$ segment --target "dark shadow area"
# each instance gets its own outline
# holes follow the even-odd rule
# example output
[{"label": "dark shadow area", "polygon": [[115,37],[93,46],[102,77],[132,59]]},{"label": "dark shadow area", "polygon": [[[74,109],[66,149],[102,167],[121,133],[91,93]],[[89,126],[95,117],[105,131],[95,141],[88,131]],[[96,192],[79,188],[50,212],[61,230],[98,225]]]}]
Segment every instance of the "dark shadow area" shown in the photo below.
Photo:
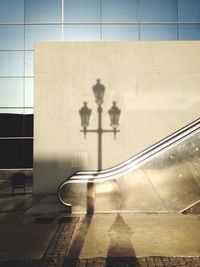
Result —
[{"label": "dark shadow area", "polygon": [[65,216],[63,217],[62,217],[57,220],[58,222],[58,223],[62,224],[63,223],[78,223],[80,218],[78,217],[69,217]]},{"label": "dark shadow area", "polygon": [[46,224],[53,223],[55,219],[54,217],[39,217],[35,219],[32,223],[39,224]]},{"label": "dark shadow area", "polygon": [[11,178],[12,184],[12,193],[13,195],[16,191],[16,189],[22,189],[24,194],[25,194],[26,187],[25,182],[25,174],[22,172],[17,172],[13,174]]},{"label": "dark shadow area", "polygon": [[33,171],[31,170],[15,170],[9,169],[11,170],[0,170],[0,198],[5,198],[15,194],[19,195],[26,194],[32,194],[33,178]]},{"label": "dark shadow area", "polygon": [[80,227],[77,232],[72,244],[67,254],[67,256],[64,261],[63,267],[76,267],[82,249],[90,226],[92,220],[92,216],[88,215],[86,215],[82,220]]},{"label": "dark shadow area", "polygon": [[123,218],[120,214],[118,214],[114,222],[109,231],[110,243],[110,245],[107,253],[106,266],[107,267],[126,266],[130,266],[126,265],[131,261],[132,265],[131,266],[137,265],[137,260],[135,254],[135,253],[131,240],[132,232],[130,228],[125,222]]}]

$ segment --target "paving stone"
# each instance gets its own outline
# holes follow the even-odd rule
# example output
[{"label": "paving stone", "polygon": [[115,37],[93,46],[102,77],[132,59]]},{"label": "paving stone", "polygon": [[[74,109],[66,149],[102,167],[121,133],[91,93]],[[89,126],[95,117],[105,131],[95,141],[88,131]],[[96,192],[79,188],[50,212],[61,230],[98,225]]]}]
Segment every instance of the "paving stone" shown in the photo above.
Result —
[{"label": "paving stone", "polygon": [[[196,267],[200,267],[200,257],[186,258],[171,258],[167,259],[166,257],[156,258],[151,258],[147,257],[141,258],[135,259],[137,258],[111,258],[107,259],[105,258],[89,259],[85,259],[81,260],[73,258],[68,258],[63,256],[51,255],[40,261],[35,261],[31,260],[25,261],[8,261],[0,262],[0,267],[148,267],[152,266],[153,267],[157,267],[156,262],[160,264],[160,260],[164,263],[163,266],[168,267],[191,267],[189,266]],[[185,262],[185,265],[182,264]]]},{"label": "paving stone", "polygon": [[[113,258],[105,259],[105,264],[103,259],[99,260],[100,259],[88,259],[88,263],[87,263],[86,267],[95,267],[99,266],[110,267],[123,267],[121,266],[128,267],[155,267],[159,266],[170,267],[191,267],[189,266],[196,267],[200,267],[200,258],[198,257],[193,258],[175,257],[176,258],[170,257],[144,257],[140,258]],[[80,260],[78,266],[82,266],[82,261]],[[84,265],[85,263],[85,259],[83,265],[85,267]]]}]

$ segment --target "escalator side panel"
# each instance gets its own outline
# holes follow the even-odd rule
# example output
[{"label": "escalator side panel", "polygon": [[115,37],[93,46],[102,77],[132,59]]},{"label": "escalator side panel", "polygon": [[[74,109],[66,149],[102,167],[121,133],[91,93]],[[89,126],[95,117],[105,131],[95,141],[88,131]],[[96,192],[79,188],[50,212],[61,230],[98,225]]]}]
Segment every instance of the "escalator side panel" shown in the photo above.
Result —
[{"label": "escalator side panel", "polygon": [[126,204],[127,211],[144,212],[154,212],[152,211],[161,212],[167,212],[167,210],[162,201],[160,197],[155,190],[147,176],[142,169],[143,168],[141,168],[129,173],[125,177],[120,177],[117,181],[119,185],[120,191]]},{"label": "escalator side panel", "polygon": [[[144,169],[162,200],[169,211],[180,211],[184,208],[199,200],[200,196],[200,187],[197,181],[193,175],[194,171],[192,167],[195,154],[191,153],[191,149],[199,138],[199,134],[196,135],[171,149],[163,153],[158,157],[155,158],[145,165]],[[190,167],[189,169],[188,164]]]}]

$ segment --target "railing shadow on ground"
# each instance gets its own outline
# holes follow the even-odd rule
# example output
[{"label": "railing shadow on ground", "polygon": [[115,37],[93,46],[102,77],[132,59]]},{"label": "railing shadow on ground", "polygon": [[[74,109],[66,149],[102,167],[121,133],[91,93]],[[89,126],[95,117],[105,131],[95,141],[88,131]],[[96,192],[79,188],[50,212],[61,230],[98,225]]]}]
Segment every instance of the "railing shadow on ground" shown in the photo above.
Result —
[{"label": "railing shadow on ground", "polygon": [[82,219],[82,221],[81,225],[76,234],[69,249],[67,256],[65,258],[63,265],[64,266],[76,267],[77,266],[77,262],[79,258],[87,235],[92,219],[93,216],[88,214]]}]

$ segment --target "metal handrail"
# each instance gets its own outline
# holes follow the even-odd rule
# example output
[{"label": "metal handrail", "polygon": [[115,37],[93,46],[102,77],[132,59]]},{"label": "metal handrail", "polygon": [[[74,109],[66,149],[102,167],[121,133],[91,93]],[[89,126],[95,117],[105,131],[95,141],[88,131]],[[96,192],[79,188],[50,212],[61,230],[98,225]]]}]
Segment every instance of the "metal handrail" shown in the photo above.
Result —
[{"label": "metal handrail", "polygon": [[101,171],[80,171],[75,173],[71,176],[67,178],[64,182],[61,183],[58,189],[58,197],[61,202],[66,206],[70,206],[72,205],[63,201],[60,195],[61,189],[68,184],[75,183],[89,183],[87,182],[98,183],[103,182],[115,179],[137,168],[157,155],[170,148],[181,142],[191,136],[199,132],[200,128],[200,119],[198,119],[193,122],[189,124],[177,131],[158,142],[139,153],[129,159],[114,167],[109,168]]}]

